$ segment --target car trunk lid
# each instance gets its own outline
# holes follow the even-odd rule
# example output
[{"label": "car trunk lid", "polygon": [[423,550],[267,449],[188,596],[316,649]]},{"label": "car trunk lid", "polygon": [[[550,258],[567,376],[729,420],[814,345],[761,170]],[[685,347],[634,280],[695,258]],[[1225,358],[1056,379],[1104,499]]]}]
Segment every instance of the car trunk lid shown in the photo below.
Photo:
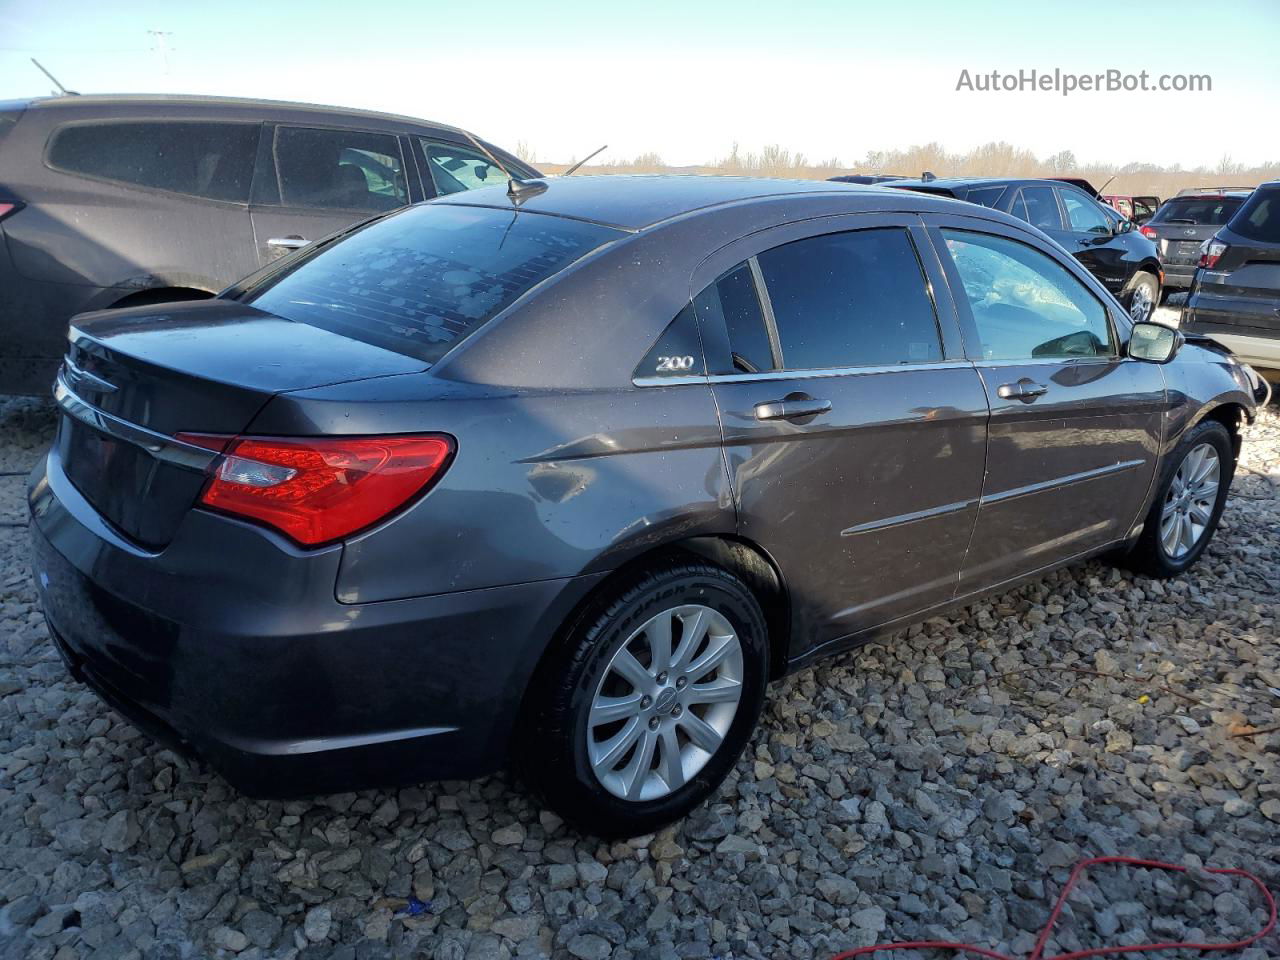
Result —
[{"label": "car trunk lid", "polygon": [[180,440],[179,433],[235,434],[244,430],[265,403],[279,393],[350,381],[424,371],[426,363],[316,327],[289,321],[230,300],[215,300],[104,312],[81,316],[72,325],[69,349],[58,378],[57,395],[63,414],[56,445],[66,476],[107,521],[126,537],[147,548],[160,549],[169,542],[205,483],[204,469],[214,454]]}]

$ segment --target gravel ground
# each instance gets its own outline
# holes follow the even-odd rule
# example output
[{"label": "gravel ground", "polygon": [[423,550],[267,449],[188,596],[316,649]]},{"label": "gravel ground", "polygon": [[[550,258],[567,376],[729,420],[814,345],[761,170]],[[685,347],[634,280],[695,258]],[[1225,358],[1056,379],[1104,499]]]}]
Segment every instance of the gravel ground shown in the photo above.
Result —
[{"label": "gravel ground", "polygon": [[[1158,584],[1094,563],[1072,568],[776,684],[759,734],[714,804],[655,836],[610,845],[575,835],[503,778],[281,803],[245,800],[215,776],[149,743],[67,676],[45,633],[26,565],[25,530],[0,527],[0,955],[25,958],[230,957],[584,958],[819,957],[880,940],[945,937],[1026,953],[1072,863],[1085,855],[1124,853],[1198,865],[1244,865],[1280,888],[1280,424],[1274,409],[1247,436],[1243,462],[1218,538],[1198,567],[1179,580]],[[1197,872],[1175,876],[1102,866],[1071,900],[1051,949],[1168,939],[1233,939],[1265,921],[1256,896],[1246,885]],[[51,434],[50,408],[34,401],[0,401],[0,472],[28,469]],[[0,477],[0,520],[20,519],[22,478]],[[1280,956],[1275,935],[1244,955],[1252,960]]]}]

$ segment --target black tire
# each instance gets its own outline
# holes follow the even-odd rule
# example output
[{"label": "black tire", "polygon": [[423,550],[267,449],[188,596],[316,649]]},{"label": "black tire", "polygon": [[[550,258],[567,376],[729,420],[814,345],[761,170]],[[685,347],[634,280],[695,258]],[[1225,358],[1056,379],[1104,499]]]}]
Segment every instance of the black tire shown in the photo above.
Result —
[{"label": "black tire", "polygon": [[[1133,321],[1149,321],[1160,303],[1161,293],[1158,279],[1151,273],[1139,270],[1132,278],[1124,295],[1123,306]],[[1143,316],[1134,316],[1135,304],[1145,304]]]},{"label": "black tire", "polygon": [[[768,679],[769,644],[764,615],[752,591],[736,576],[721,568],[698,561],[676,561],[644,573],[590,605],[540,667],[534,679],[515,744],[515,763],[524,780],[543,803],[577,828],[603,838],[633,837],[651,832],[686,815],[718,789],[752,735],[762,707]],[[700,770],[676,790],[652,800],[626,800],[608,791],[592,769],[588,753],[588,711],[616,653],[653,617],[686,604],[705,606],[723,616],[736,632],[743,655],[740,700],[720,744]]]},{"label": "black tire", "polygon": [[[1185,434],[1166,463],[1141,535],[1134,548],[1125,558],[1126,566],[1157,579],[1171,578],[1184,572],[1196,562],[1207,547],[1217,528],[1228,494],[1235,467],[1234,444],[1228,431],[1220,422],[1207,420],[1198,424]],[[1173,557],[1162,542],[1162,516],[1173,498],[1171,494],[1179,470],[1192,452],[1207,442],[1216,453],[1220,464],[1218,486],[1208,521],[1195,543],[1184,555]]]}]

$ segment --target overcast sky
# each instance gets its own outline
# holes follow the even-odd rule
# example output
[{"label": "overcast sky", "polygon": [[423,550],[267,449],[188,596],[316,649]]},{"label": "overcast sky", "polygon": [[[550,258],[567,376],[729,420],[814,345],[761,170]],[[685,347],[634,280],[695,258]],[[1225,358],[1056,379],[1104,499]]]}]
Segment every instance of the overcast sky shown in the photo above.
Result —
[{"label": "overcast sky", "polygon": [[[938,141],[954,152],[1001,139],[1044,156],[1069,148],[1081,160],[1215,166],[1224,154],[1249,165],[1280,159],[1280,1],[1063,3],[806,0],[678,2],[543,2],[402,0],[154,2],[138,0],[0,0],[0,100],[47,94],[51,86],[28,60],[35,55],[68,87],[83,92],[173,92],[263,97],[388,110],[465,126],[511,149],[523,140],[542,161],[567,161],[607,142],[614,160],[653,150],[670,164],[694,164],[725,156],[736,139],[745,151],[773,142],[821,161],[834,156],[851,165],[868,151]],[[1210,74],[1212,93],[982,93],[955,90],[960,75],[1031,69],[1085,73],[1114,69],[1152,74]]]}]

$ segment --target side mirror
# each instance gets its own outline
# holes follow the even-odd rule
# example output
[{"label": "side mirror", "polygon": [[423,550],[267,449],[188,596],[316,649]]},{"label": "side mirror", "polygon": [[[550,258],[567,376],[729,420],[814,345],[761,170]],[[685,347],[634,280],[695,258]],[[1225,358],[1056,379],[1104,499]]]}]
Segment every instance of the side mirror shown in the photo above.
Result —
[{"label": "side mirror", "polygon": [[1115,226],[1114,233],[1116,235],[1124,234],[1132,231],[1134,227],[1134,223],[1130,220],[1124,219],[1117,222]]},{"label": "side mirror", "polygon": [[1128,355],[1134,359],[1156,363],[1166,363],[1173,359],[1185,340],[1179,331],[1162,324],[1147,322],[1140,322],[1133,325],[1128,348]]}]

